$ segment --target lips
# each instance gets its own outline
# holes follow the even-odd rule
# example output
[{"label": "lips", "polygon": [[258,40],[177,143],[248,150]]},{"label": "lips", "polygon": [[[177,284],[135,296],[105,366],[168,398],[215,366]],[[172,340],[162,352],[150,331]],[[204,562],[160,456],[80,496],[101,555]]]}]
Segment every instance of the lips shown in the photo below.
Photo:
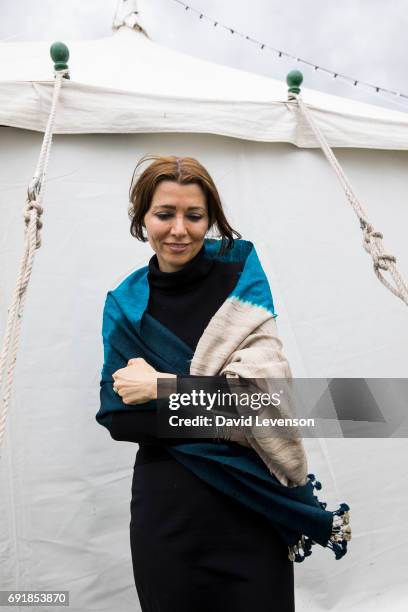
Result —
[{"label": "lips", "polygon": [[180,253],[185,251],[189,245],[188,243],[178,243],[180,244],[174,243],[165,243],[169,248],[171,251],[176,252],[180,252]]}]

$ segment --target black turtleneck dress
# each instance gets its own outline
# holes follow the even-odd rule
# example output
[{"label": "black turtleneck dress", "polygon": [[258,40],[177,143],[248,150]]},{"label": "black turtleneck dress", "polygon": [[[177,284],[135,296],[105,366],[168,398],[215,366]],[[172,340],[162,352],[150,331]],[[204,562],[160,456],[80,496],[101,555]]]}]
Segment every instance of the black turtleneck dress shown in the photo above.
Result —
[{"label": "black turtleneck dress", "polygon": [[[143,612],[294,612],[294,585],[293,564],[288,558],[287,546],[267,519],[202,481],[170,455],[164,445],[175,444],[187,439],[161,439],[156,436],[156,417],[154,413],[139,415],[134,411],[114,413],[111,435],[114,439],[137,442],[139,446],[134,467],[131,504],[130,539],[135,584]],[[156,254],[149,262],[150,295],[147,312],[173,332],[194,350],[206,326],[236,285],[242,265],[206,259],[204,248],[178,272],[170,273],[160,271]],[[224,377],[214,377],[214,385],[218,388],[225,381]],[[178,391],[182,391],[183,380],[178,380]],[[188,442],[202,442],[199,438]]]}]

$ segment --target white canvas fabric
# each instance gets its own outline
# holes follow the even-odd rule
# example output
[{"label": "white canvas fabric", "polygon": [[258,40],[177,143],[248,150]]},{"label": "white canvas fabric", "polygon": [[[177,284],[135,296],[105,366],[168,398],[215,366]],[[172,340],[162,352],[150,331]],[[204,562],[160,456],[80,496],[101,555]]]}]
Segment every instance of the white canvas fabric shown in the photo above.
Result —
[{"label": "white canvas fabric", "polygon": [[[37,252],[27,298],[7,435],[0,464],[0,588],[70,589],[72,611],[138,610],[131,565],[128,528],[131,479],[137,444],[114,442],[94,418],[99,406],[99,380],[103,357],[101,329],[105,293],[131,271],[146,264],[153,251],[130,236],[127,212],[129,184],[135,164],[146,152],[195,156],[207,167],[218,186],[230,224],[253,242],[270,283],[277,314],[277,330],[294,377],[367,377],[372,379],[408,377],[406,306],[382,286],[373,273],[371,260],[362,247],[360,227],[324,157],[298,123],[292,106],[286,104],[286,84],[210,64],[189,86],[182,78],[191,62],[197,67],[201,62],[156,46],[131,30],[122,29],[111,39],[70,44],[72,80],[64,86],[46,185],[41,249]],[[308,467],[323,483],[322,497],[330,509],[347,500],[353,517],[353,537],[347,557],[337,562],[315,552],[311,560],[296,567],[296,610],[352,612],[406,609],[407,595],[405,550],[408,540],[405,527],[407,446],[402,429],[395,428],[393,439],[305,439]],[[407,188],[408,136],[406,115],[304,90],[304,97],[331,143],[342,147],[335,151],[390,253],[396,255],[400,270],[408,276],[407,229],[408,225]],[[52,68],[46,44],[1,43],[0,48],[0,198],[0,334],[4,328],[23,245],[23,210],[27,186],[36,165],[51,95]],[[175,72],[172,80],[152,70],[169,70],[168,60]],[[99,47],[102,60],[88,52]],[[388,494],[378,497],[379,482]],[[125,56],[133,59],[116,68]],[[386,384],[380,386],[387,404]]]},{"label": "white canvas fabric", "polygon": [[[312,133],[300,118],[295,103],[288,103],[287,86],[284,82],[204,61],[157,45],[140,32],[122,27],[112,37],[91,41],[67,41],[70,51],[69,62],[71,81],[65,82],[55,128],[55,133],[209,133],[263,142],[288,142],[300,147],[316,147],[317,143]],[[0,124],[38,131],[44,130],[52,92],[53,66],[49,53],[51,41],[38,43],[0,43]],[[331,146],[403,150],[408,149],[408,119],[406,114],[322,93],[305,87],[301,93]]]}]

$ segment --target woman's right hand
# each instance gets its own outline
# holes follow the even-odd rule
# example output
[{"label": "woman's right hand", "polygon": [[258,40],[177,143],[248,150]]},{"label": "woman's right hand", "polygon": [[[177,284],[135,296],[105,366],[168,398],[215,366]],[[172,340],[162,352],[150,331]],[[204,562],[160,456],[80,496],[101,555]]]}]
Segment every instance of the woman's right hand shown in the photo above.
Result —
[{"label": "woman's right hand", "polygon": [[133,358],[128,361],[128,365],[124,368],[122,368],[113,373],[112,377],[114,381],[113,388],[120,396],[125,404],[141,404],[152,400],[157,399],[157,378],[163,378],[176,377],[172,374],[158,372],[142,358]]}]

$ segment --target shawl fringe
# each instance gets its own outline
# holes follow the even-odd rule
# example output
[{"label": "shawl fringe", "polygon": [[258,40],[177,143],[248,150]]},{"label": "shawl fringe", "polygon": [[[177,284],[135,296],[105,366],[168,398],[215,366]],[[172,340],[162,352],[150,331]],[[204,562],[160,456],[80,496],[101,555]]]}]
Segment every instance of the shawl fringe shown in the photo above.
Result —
[{"label": "shawl fringe", "polygon": [[[347,553],[347,543],[352,539],[352,533],[350,525],[349,505],[344,502],[340,504],[338,509],[331,512],[333,516],[332,531],[326,547],[333,551],[336,560],[340,559]],[[304,559],[312,554],[312,546],[317,544],[314,540],[307,536],[302,535],[297,544],[288,547],[289,554],[288,555],[289,560],[293,562],[302,562]],[[313,489],[317,490],[321,490],[322,486],[316,479],[314,474],[308,474],[307,476],[312,485]],[[314,495],[322,509],[326,510],[327,503],[320,501],[316,495]]]}]

